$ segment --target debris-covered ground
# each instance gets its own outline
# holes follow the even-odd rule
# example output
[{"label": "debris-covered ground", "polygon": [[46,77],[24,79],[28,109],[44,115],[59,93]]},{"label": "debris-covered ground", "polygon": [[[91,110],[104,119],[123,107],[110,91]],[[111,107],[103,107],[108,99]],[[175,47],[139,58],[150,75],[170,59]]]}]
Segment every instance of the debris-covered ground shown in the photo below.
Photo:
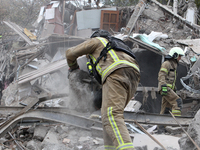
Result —
[{"label": "debris-covered ground", "polygon": [[[48,150],[52,149],[57,150],[104,150],[103,143],[100,111],[94,105],[94,96],[101,86],[92,78],[88,75],[86,66],[87,58],[84,56],[78,59],[80,69],[69,74],[67,64],[65,58],[65,51],[69,48],[87,40],[95,29],[102,28],[108,30],[115,36],[124,40],[132,49],[136,56],[140,66],[141,72],[141,80],[135,96],[125,110],[125,120],[136,150],[159,150],[163,149],[172,150],[195,150],[200,144],[200,139],[199,127],[200,121],[199,117],[200,99],[200,68],[199,70],[200,61],[199,57],[200,51],[200,26],[197,25],[198,16],[196,6],[193,1],[179,1],[177,9],[173,8],[174,3],[164,5],[154,0],[149,1],[140,1],[135,6],[125,7],[115,7],[105,6],[96,8],[90,7],[79,7],[72,2],[62,3],[56,0],[42,8],[38,17],[34,24],[34,30],[29,30],[5,19],[3,23],[11,29],[3,35],[0,40],[0,92],[1,104],[0,111],[1,117],[0,134],[1,140],[0,148],[9,150],[13,149]],[[182,117],[177,117],[178,123],[169,115],[159,115],[161,102],[161,97],[158,93],[157,84],[157,75],[164,57],[173,46],[178,46],[184,49],[185,55],[179,66],[177,81],[177,92],[183,100],[183,108]],[[102,19],[101,13],[116,15],[119,22],[112,26],[106,27]],[[139,123],[143,128],[136,124]],[[84,17],[88,15],[92,17]],[[85,20],[83,24],[83,17]]]}]

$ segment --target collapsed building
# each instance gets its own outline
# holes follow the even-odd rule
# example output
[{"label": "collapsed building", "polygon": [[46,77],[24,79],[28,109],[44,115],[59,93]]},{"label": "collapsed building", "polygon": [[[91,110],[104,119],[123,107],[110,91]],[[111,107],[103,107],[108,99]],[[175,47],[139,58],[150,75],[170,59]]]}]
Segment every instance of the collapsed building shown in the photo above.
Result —
[{"label": "collapsed building", "polygon": [[[2,138],[7,132],[11,136],[10,127],[14,128],[22,120],[25,122],[31,118],[34,120],[44,120],[71,124],[81,128],[92,128],[92,121],[79,117],[74,123],[70,118],[71,112],[76,109],[76,113],[85,113],[90,115],[96,111],[92,104],[94,94],[99,87],[98,83],[89,76],[86,66],[87,58],[84,56],[78,59],[80,69],[68,79],[68,67],[65,58],[65,52],[68,48],[81,43],[89,38],[93,31],[100,28],[107,30],[115,36],[124,40],[131,48],[135,54],[140,66],[141,72],[141,80],[135,96],[132,101],[132,108],[125,108],[128,112],[124,114],[126,119],[132,119],[143,123],[169,125],[175,126],[172,120],[168,120],[170,116],[159,116],[161,101],[161,97],[158,93],[158,83],[157,79],[159,70],[165,56],[173,46],[178,46],[183,48],[186,55],[182,60],[178,68],[177,87],[177,92],[183,100],[183,116],[178,120],[183,122],[182,125],[188,126],[192,118],[194,118],[200,106],[199,100],[200,96],[199,81],[199,68],[200,26],[196,25],[197,20],[196,15],[197,11],[193,1],[186,2],[181,1],[179,5],[173,2],[173,7],[169,4],[163,5],[154,0],[149,1],[140,1],[137,5],[129,7],[115,7],[105,6],[91,7],[91,4],[85,6],[79,7],[72,2],[58,1],[53,1],[46,6],[41,8],[38,18],[34,24],[35,30],[30,30],[21,27],[14,23],[9,21],[3,22],[12,29],[12,41],[7,41],[11,36],[3,37],[1,41],[1,106],[13,106],[24,107],[17,111],[16,108],[9,109],[1,115],[5,118],[1,126],[0,134]],[[54,106],[57,112],[66,111],[63,107],[58,111],[57,108],[63,106],[69,110],[65,120],[60,119],[53,111]],[[54,117],[46,115],[47,110],[39,112],[41,108],[49,108]],[[100,127],[100,123],[97,120],[94,124]],[[94,127],[93,131],[101,132]],[[146,113],[144,117],[140,112]],[[38,140],[38,135],[33,135]],[[30,112],[33,108],[36,112]],[[154,118],[160,119],[160,121],[154,120]],[[63,143],[69,146],[68,142]],[[98,147],[96,144],[93,149]],[[49,131],[45,128],[46,133]],[[6,116],[9,112],[10,116]],[[148,113],[153,114],[148,116]],[[184,146],[180,144],[183,149]]]}]

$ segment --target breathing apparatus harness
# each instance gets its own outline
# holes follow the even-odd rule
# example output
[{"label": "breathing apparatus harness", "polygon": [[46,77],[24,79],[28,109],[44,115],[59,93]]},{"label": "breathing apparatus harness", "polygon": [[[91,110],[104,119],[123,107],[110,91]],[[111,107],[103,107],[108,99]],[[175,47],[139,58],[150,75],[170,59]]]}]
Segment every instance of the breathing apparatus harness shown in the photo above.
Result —
[{"label": "breathing apparatus harness", "polygon": [[128,46],[121,40],[117,38],[110,36],[106,36],[108,37],[103,37],[106,38],[108,41],[107,45],[102,49],[102,50],[99,57],[97,58],[95,63],[93,63],[91,58],[90,57],[90,62],[87,62],[87,67],[90,75],[93,76],[101,85],[101,77],[98,72],[97,73],[96,67],[100,60],[103,58],[104,62],[106,60],[108,51],[110,51],[112,49],[117,51],[121,51],[127,54],[133,58],[135,59],[135,55],[134,54]]}]

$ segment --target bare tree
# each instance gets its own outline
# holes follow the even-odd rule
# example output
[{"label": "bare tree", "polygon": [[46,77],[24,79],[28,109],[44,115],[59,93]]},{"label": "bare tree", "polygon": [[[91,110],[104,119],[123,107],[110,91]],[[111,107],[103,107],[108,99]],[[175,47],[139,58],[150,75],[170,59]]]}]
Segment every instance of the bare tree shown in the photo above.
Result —
[{"label": "bare tree", "polygon": [[30,28],[31,28],[33,23],[34,23],[38,16],[40,9],[41,6],[44,6],[48,4],[51,0],[0,0],[0,29],[1,27],[0,32],[5,29],[2,28],[5,28],[2,22],[4,20],[9,20],[23,27]]},{"label": "bare tree", "polygon": [[45,5],[51,1],[49,0],[7,0],[10,1],[9,12],[10,12],[9,17],[10,20],[24,27],[31,27],[32,23],[36,20],[40,10],[40,7]]},{"label": "bare tree", "polygon": [[4,0],[0,0],[0,21],[3,21],[5,17],[9,14],[9,11],[7,9],[9,5],[8,1]]}]

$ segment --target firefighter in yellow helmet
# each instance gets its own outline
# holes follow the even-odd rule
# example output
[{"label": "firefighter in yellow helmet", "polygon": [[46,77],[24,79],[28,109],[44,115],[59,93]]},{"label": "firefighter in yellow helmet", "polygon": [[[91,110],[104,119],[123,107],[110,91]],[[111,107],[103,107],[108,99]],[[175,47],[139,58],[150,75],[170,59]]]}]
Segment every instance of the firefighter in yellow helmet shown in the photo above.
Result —
[{"label": "firefighter in yellow helmet", "polygon": [[177,67],[179,63],[179,61],[184,54],[183,50],[179,47],[173,47],[165,58],[165,60],[161,66],[160,70],[158,74],[158,86],[159,92],[162,96],[162,101],[160,114],[168,114],[170,110],[172,112],[174,116],[181,116],[182,103],[182,99],[176,94],[176,86],[175,86],[177,74]]},{"label": "firefighter in yellow helmet", "polygon": [[[84,42],[74,47],[70,48],[66,51],[66,59],[71,71],[78,68],[77,59],[79,56],[86,55],[91,59],[91,63],[87,63],[89,73],[92,73],[99,83],[102,84],[102,98],[101,115],[103,128],[103,132],[104,146],[105,150],[111,150],[115,149],[122,150],[134,150],[134,147],[128,131],[124,121],[123,112],[124,114],[124,109],[135,93],[140,79],[140,72],[138,63],[130,53],[130,51],[123,50],[119,47],[114,44],[109,45],[110,42],[113,43],[111,39],[112,39],[110,33],[104,30],[97,30],[92,34],[91,38]],[[122,41],[118,43],[123,44],[120,46],[124,46]],[[116,48],[112,48],[112,46],[116,46]]]}]

